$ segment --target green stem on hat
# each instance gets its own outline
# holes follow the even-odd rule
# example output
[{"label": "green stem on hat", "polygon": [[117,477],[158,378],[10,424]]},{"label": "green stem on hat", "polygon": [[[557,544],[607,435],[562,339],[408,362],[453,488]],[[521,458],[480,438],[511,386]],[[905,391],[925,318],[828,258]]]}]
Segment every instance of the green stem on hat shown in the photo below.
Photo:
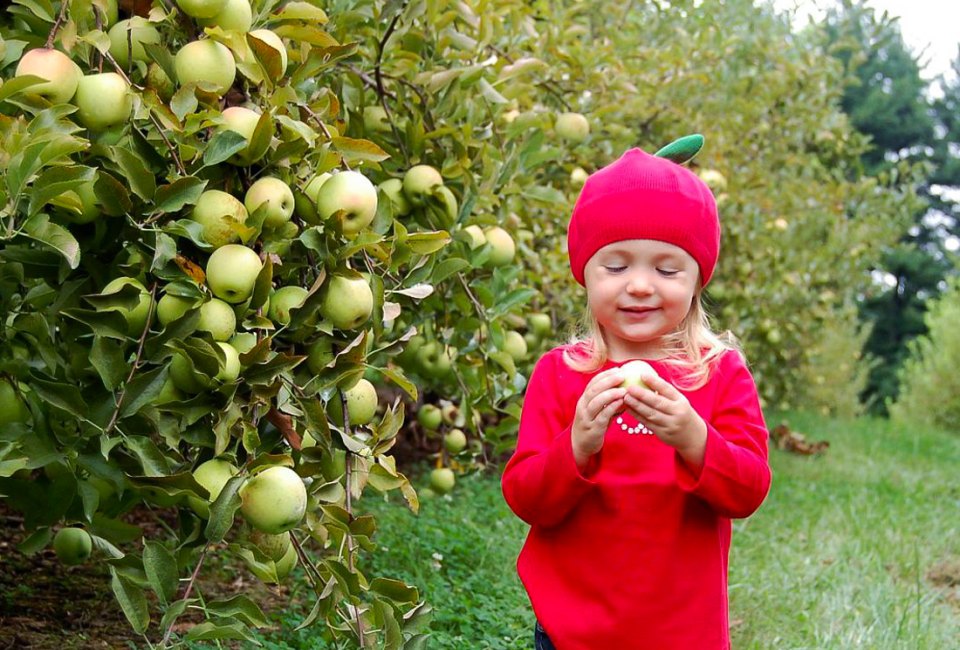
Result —
[{"label": "green stem on hat", "polygon": [[704,137],[700,134],[692,134],[680,138],[663,147],[654,154],[655,156],[668,159],[678,164],[683,164],[693,159],[701,149],[704,143]]}]

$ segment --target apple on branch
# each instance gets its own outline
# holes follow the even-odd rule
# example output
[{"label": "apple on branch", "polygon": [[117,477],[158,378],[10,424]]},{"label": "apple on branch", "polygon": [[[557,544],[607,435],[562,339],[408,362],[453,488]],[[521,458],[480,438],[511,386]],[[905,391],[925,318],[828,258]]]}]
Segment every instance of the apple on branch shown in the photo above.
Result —
[{"label": "apple on branch", "polygon": [[344,171],[333,175],[322,184],[316,194],[316,208],[320,219],[327,220],[336,214],[342,215],[342,233],[348,237],[353,237],[372,222],[376,215],[378,200],[376,187],[361,173],[353,171]]},{"label": "apple on branch", "polygon": [[202,226],[204,239],[212,246],[216,248],[238,241],[240,237],[237,226],[244,225],[248,217],[247,211],[243,204],[235,197],[225,192],[218,190],[207,190],[201,194],[191,213],[190,218]]},{"label": "apple on branch", "polygon": [[246,520],[255,528],[268,534],[278,534],[290,530],[300,523],[306,511],[307,495],[303,480],[290,468],[278,465],[265,469],[246,481],[239,491],[241,502],[241,512]]},{"label": "apple on branch", "polygon": [[268,228],[275,229],[280,228],[290,221],[294,210],[295,203],[293,193],[289,185],[279,178],[271,177],[261,177],[250,186],[244,197],[244,204],[249,214],[253,214],[260,206],[265,205],[265,211],[263,225]]},{"label": "apple on branch", "polygon": [[36,48],[25,53],[20,59],[15,71],[15,77],[30,75],[39,77],[47,81],[30,86],[24,93],[30,95],[44,97],[52,104],[60,104],[68,102],[75,94],[83,72],[66,54],[54,49]]},{"label": "apple on branch", "polygon": [[144,46],[146,44],[161,44],[161,37],[159,31],[146,19],[140,16],[134,16],[129,19],[122,20],[113,25],[108,32],[108,37],[110,42],[109,53],[122,68],[127,69],[131,61],[150,62]]},{"label": "apple on branch", "polygon": [[231,304],[243,303],[251,297],[258,276],[262,268],[263,264],[256,252],[245,246],[234,244],[227,244],[215,250],[207,261],[206,272],[206,282],[215,296]]},{"label": "apple on branch", "polygon": [[100,130],[126,122],[129,118],[133,103],[128,83],[119,74],[111,72],[83,76],[79,81],[73,102],[78,108],[77,115],[81,123],[91,130]]},{"label": "apple on branch", "polygon": [[343,330],[350,330],[355,329],[366,323],[372,314],[374,303],[373,293],[367,281],[361,277],[349,277],[342,275],[333,275],[328,281],[326,292],[320,309],[322,316],[337,328]]},{"label": "apple on branch", "polygon": [[202,88],[208,89],[222,97],[233,85],[237,72],[235,59],[228,47],[210,39],[204,39],[187,43],[176,54],[174,63],[178,80],[181,85],[197,82]]}]

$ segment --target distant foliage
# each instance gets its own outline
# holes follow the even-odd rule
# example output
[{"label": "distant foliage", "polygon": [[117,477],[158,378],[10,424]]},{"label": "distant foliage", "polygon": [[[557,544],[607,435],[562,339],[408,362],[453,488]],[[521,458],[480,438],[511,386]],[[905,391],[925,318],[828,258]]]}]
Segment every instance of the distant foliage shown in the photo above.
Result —
[{"label": "distant foliage", "polygon": [[901,390],[898,400],[890,406],[891,417],[900,421],[920,422],[946,428],[955,428],[960,420],[960,374],[956,371],[960,361],[960,332],[956,325],[960,318],[960,282],[955,280],[941,297],[932,303],[926,317],[928,334],[914,340],[910,347],[910,354],[900,373]]}]

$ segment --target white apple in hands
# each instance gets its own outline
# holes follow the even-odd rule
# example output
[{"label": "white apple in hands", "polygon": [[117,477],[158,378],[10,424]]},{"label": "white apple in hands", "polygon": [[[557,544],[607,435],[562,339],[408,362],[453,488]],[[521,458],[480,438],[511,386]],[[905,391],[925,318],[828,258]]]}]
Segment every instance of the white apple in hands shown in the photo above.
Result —
[{"label": "white apple in hands", "polygon": [[47,81],[36,84],[26,89],[25,94],[44,97],[53,104],[59,104],[67,102],[74,96],[82,76],[82,70],[65,54],[55,49],[37,48],[25,53],[18,63],[15,73],[16,77],[31,75],[39,77]]},{"label": "white apple in hands", "polygon": [[236,63],[232,53],[227,47],[215,41],[207,39],[187,43],[176,54],[174,63],[178,81],[182,85],[194,82],[205,85],[217,95],[222,96],[232,87],[236,76]]},{"label": "white apple in hands", "polygon": [[206,268],[206,282],[215,296],[231,304],[236,304],[244,302],[252,295],[257,278],[263,266],[262,262],[256,252],[249,248],[235,244],[228,244],[215,250],[208,260]]},{"label": "white apple in hands", "polygon": [[237,226],[245,224],[248,216],[247,210],[239,200],[228,193],[218,190],[207,190],[201,194],[191,213],[190,218],[202,226],[204,239],[213,247],[219,248],[227,244],[239,241],[240,237]]},{"label": "white apple in hands", "polygon": [[245,194],[244,204],[249,214],[253,214],[260,206],[265,204],[265,210],[263,226],[273,229],[280,228],[290,220],[294,210],[295,201],[291,188],[281,179],[273,177],[262,177],[252,184]]},{"label": "white apple in hands", "polygon": [[342,231],[345,236],[352,237],[372,222],[376,215],[378,200],[376,187],[361,173],[353,171],[345,171],[333,175],[323,183],[316,194],[316,206],[319,219],[327,220],[337,213],[342,214]]},{"label": "white apple in hands", "polygon": [[92,130],[99,130],[126,122],[129,118],[133,103],[128,83],[118,73],[108,72],[83,76],[79,82],[73,102],[78,108],[77,116],[82,124]]},{"label": "white apple in hands", "polygon": [[322,316],[337,328],[343,330],[350,330],[355,329],[366,323],[372,313],[374,305],[374,299],[372,291],[366,280],[361,277],[350,277],[339,275],[334,275],[329,279],[327,290],[320,308]]},{"label": "white apple in hands", "polygon": [[633,386],[639,386],[650,390],[650,386],[645,382],[651,377],[658,377],[658,374],[649,363],[641,360],[634,360],[626,363],[619,368],[618,372],[623,376],[623,380],[620,386],[626,388]]}]

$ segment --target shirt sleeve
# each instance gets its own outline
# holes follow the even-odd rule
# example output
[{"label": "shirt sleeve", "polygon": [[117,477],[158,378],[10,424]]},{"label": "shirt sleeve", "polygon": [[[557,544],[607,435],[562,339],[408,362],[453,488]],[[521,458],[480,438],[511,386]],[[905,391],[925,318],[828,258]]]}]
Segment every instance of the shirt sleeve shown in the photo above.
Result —
[{"label": "shirt sleeve", "polygon": [[718,379],[720,383],[712,416],[707,423],[707,439],[703,465],[699,473],[694,472],[677,453],[675,463],[678,482],[683,489],[703,499],[718,513],[729,518],[743,518],[752,514],[761,504],[768,493],[771,481],[771,473],[768,462],[768,431],[762,415],[755,383],[742,358],[738,353],[729,353],[728,358],[721,361]]},{"label": "shirt sleeve", "polygon": [[572,371],[567,368],[558,350],[545,354],[537,363],[527,387],[521,417],[516,451],[506,465],[501,483],[505,500],[516,515],[530,525],[549,526],[558,524],[573,510],[584,495],[596,484],[578,470],[573,454],[571,435],[571,405],[564,406],[563,399],[578,400],[580,395],[570,393],[569,382],[563,381]]}]

